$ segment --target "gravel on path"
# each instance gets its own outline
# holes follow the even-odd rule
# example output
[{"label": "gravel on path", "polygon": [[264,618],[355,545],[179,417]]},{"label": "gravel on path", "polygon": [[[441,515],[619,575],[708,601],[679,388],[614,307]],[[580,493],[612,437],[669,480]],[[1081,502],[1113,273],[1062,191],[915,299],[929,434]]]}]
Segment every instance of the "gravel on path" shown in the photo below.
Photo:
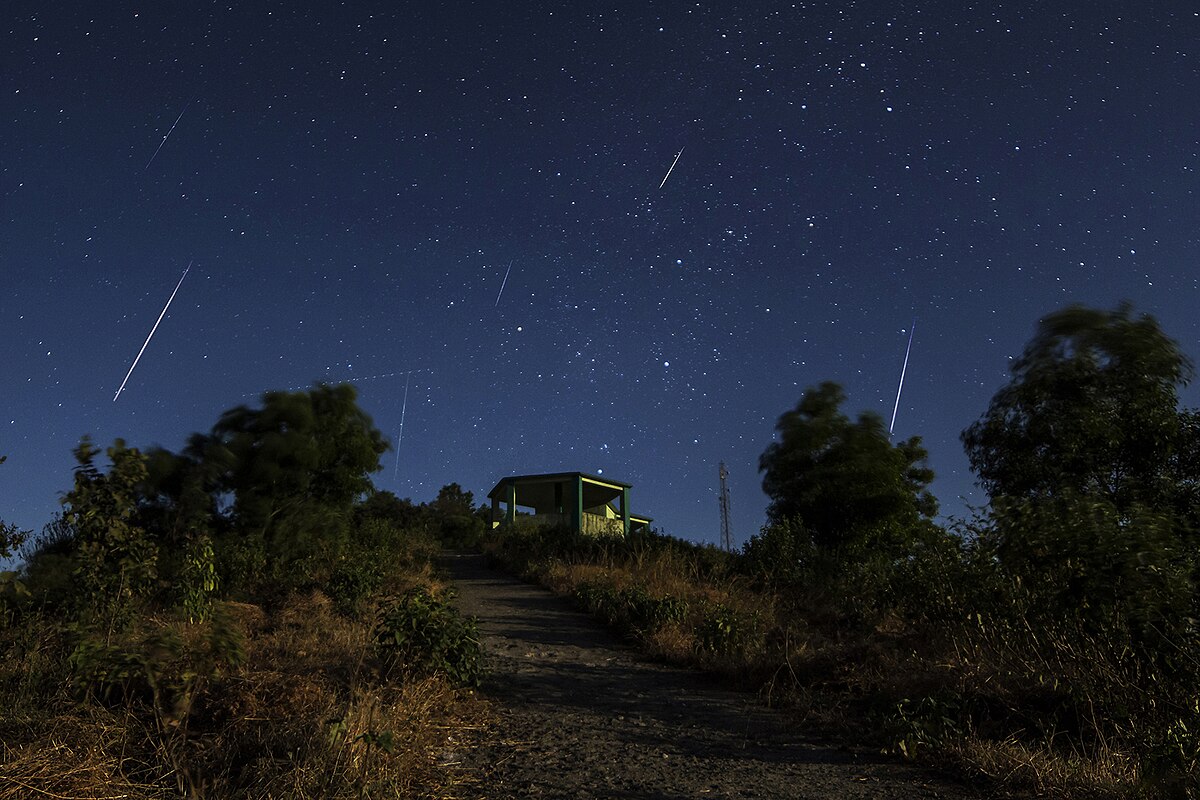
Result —
[{"label": "gravel on path", "polygon": [[649,662],[594,621],[549,592],[488,568],[484,556],[453,554],[441,561],[460,593],[455,602],[462,612],[477,617],[488,670],[480,693],[494,705],[495,725],[476,747],[461,751],[462,765],[483,798],[621,798],[631,800],[658,798],[938,798],[958,800],[978,796],[918,769],[870,752],[853,752],[806,737],[793,717],[760,705],[753,696],[724,688],[702,673]]}]

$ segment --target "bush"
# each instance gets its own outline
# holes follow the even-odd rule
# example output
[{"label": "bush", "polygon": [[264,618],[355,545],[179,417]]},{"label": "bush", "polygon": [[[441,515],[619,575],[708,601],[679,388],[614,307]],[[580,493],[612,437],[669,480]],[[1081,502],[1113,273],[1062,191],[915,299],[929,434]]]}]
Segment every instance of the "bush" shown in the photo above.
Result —
[{"label": "bush", "polygon": [[614,586],[593,582],[584,582],[574,587],[573,598],[582,608],[614,627],[639,635],[650,634],[668,624],[683,622],[689,606],[686,600],[668,595],[657,597],[652,596],[645,588],[639,585],[619,589]]},{"label": "bush", "polygon": [[326,592],[339,612],[346,616],[354,616],[362,601],[379,589],[383,579],[383,573],[376,562],[363,558],[353,558],[340,562],[333,570],[328,581]]},{"label": "bush", "polygon": [[743,654],[750,649],[758,635],[758,620],[756,616],[748,616],[723,603],[712,603],[706,607],[694,630],[697,648],[702,651],[720,655]]},{"label": "bush", "polygon": [[442,674],[460,686],[478,686],[482,670],[482,656],[475,619],[464,617],[444,600],[435,597],[423,588],[415,588],[399,598],[387,600],[380,607],[373,633],[373,640],[389,671],[396,670],[404,673],[422,675]]}]

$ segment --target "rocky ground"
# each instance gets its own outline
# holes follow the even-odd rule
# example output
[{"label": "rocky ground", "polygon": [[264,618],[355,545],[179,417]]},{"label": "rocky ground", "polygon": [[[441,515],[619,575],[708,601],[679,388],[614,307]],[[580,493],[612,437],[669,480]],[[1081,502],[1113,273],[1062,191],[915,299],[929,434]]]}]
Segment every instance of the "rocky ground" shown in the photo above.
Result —
[{"label": "rocky ground", "polygon": [[456,754],[473,792],[484,798],[741,798],[940,798],[959,800],[977,795],[915,768],[867,751],[857,752],[807,738],[794,719],[759,705],[753,696],[724,689],[702,674],[646,661],[590,618],[548,592],[489,569],[482,555],[453,555],[443,561],[461,595],[456,602],[464,613],[477,616],[489,671],[481,692],[493,705],[496,723],[475,745]]}]

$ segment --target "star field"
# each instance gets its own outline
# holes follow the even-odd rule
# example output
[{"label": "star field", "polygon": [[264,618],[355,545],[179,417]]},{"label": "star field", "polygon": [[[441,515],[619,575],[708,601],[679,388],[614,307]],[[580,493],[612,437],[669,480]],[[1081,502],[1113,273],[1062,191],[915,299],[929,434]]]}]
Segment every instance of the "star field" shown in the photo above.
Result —
[{"label": "star field", "polygon": [[[386,454],[375,485],[423,501],[452,480],[481,496],[504,474],[585,470],[633,483],[633,508],[673,535],[718,540],[717,462],[729,465],[736,539],[748,538],[765,520],[757,466],[779,416],[822,379],[845,385],[851,414],[870,409],[889,419],[910,324],[917,324],[895,435],[924,437],[944,513],[980,503],[957,434],[982,413],[1041,316],[1074,301],[1109,308],[1124,298],[1156,316],[1191,356],[1200,356],[1197,171],[1200,167],[1200,17],[1185,3],[928,3],[576,4],[210,3],[159,5],[14,2],[0,31],[0,258],[3,392],[0,396],[0,518],[36,529],[48,520],[71,481],[71,450],[81,434],[172,448],[263,391],[353,380],[363,406],[394,444],[409,371],[402,450]],[[185,266],[195,263],[118,401],[111,398]]]}]

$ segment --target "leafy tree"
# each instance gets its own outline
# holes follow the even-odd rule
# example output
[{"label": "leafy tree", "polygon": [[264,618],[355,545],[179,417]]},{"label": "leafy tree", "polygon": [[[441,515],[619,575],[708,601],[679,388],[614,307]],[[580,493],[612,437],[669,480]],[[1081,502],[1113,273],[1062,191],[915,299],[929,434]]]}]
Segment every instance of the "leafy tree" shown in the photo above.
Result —
[{"label": "leafy tree", "polygon": [[[1013,365],[1011,381],[995,395],[987,412],[961,435],[972,466],[993,501],[977,536],[993,552],[999,573],[1031,598],[1030,613],[1081,620],[1090,632],[1114,636],[1119,642],[1146,641],[1149,632],[1169,637],[1193,625],[1197,560],[1193,540],[1200,504],[1200,414],[1179,409],[1177,392],[1193,375],[1193,365],[1150,315],[1134,316],[1128,303],[1110,312],[1074,305],[1044,317],[1020,359]],[[1145,644],[1146,658],[1157,659],[1168,648]]]},{"label": "leafy tree", "polygon": [[867,411],[852,422],[839,410],[846,397],[839,384],[827,382],[806,391],[796,407],[780,417],[776,427],[780,439],[769,446],[760,459],[764,491],[771,500],[767,516],[772,524],[798,519],[804,524],[795,529],[810,531],[814,545],[826,551],[852,551],[865,545],[886,549],[904,545],[904,540],[916,534],[937,513],[937,500],[926,490],[934,475],[924,464],[927,455],[917,436],[893,446],[880,417]]},{"label": "leafy tree", "polygon": [[450,483],[440,489],[434,501],[429,504],[428,509],[432,516],[433,529],[443,544],[453,547],[474,546],[486,528],[484,518],[474,505],[474,496],[472,492],[466,491],[457,483]]},{"label": "leafy tree", "polygon": [[[7,622],[9,605],[14,601],[29,594],[23,582],[19,580],[17,570],[0,570],[0,628]],[[0,563],[8,560],[16,553],[28,538],[28,532],[21,530],[16,524],[9,524],[0,519]],[[6,456],[0,456],[0,464],[4,463]]]},{"label": "leafy tree", "polygon": [[146,479],[145,456],[136,449],[127,448],[123,440],[117,439],[106,452],[112,467],[105,474],[94,465],[99,449],[85,436],[74,451],[78,465],[72,490],[63,497],[63,524],[74,531],[74,544],[77,548],[77,574],[82,601],[93,608],[119,610],[127,607],[130,599],[152,592],[157,577],[158,547],[137,522],[139,487]]},{"label": "leafy tree", "polygon": [[1200,460],[1200,426],[1194,413],[1179,412],[1177,390],[1193,375],[1193,365],[1150,315],[1135,317],[1127,303],[1110,312],[1074,305],[1041,319],[1036,334],[1012,368],[1012,380],[996,394],[984,416],[964,431],[961,438],[980,483],[992,497],[1045,498],[1067,491],[1083,496],[1106,499],[1124,514],[1136,503],[1180,507],[1194,502],[1197,491],[1195,467]]},{"label": "leafy tree", "polygon": [[417,527],[420,523],[421,509],[408,498],[400,499],[392,492],[384,490],[377,490],[372,492],[360,503],[355,508],[356,521],[360,525],[371,520],[385,522],[398,528],[405,529]]},{"label": "leafy tree", "polygon": [[457,514],[470,515],[475,512],[473,492],[464,491],[458,483],[451,483],[441,487],[435,499],[431,504],[431,509],[440,514],[447,515],[453,515]]},{"label": "leafy tree", "polygon": [[306,392],[271,392],[264,394],[261,408],[253,409],[240,406],[224,413],[207,438],[194,439],[188,447],[192,458],[214,468],[216,489],[232,499],[231,520],[241,536],[259,540],[275,554],[311,549],[317,539],[328,541],[345,531],[354,502],[372,488],[368,475],[381,468],[379,458],[388,445],[365,412],[357,406],[355,389],[349,385],[331,386],[321,384]]},{"label": "leafy tree", "polygon": [[1173,637],[1187,627],[1193,591],[1188,557],[1171,514],[1137,504],[1123,515],[1108,499],[1079,495],[1067,490],[1047,499],[1001,498],[980,535],[980,542],[994,553],[1003,575],[1015,580],[1027,597],[1025,615],[1037,619],[1080,618],[1093,630],[1109,630],[1119,625],[1123,638],[1131,634],[1144,641],[1151,630]]}]

